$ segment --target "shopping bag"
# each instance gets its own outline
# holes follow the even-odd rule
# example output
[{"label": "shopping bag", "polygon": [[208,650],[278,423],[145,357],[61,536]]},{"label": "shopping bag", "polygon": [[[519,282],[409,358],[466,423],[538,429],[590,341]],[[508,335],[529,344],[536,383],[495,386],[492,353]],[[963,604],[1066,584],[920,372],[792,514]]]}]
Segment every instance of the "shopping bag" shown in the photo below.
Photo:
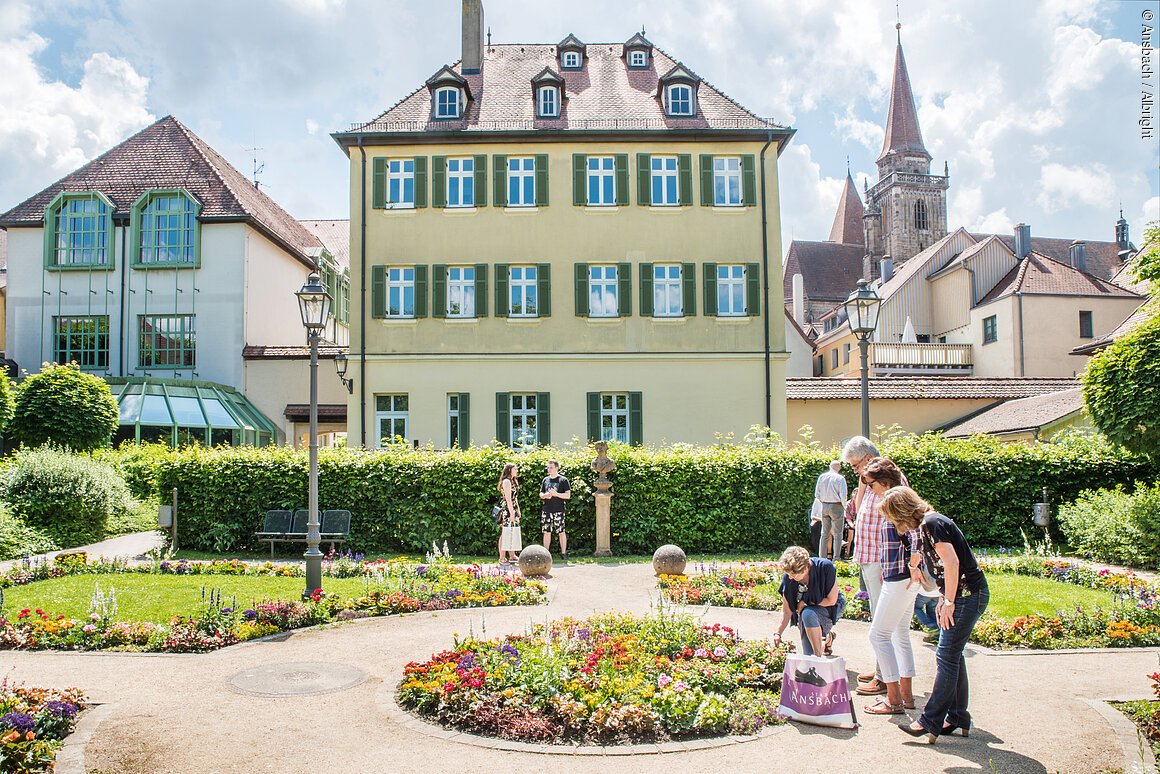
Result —
[{"label": "shopping bag", "polygon": [[840,728],[856,728],[857,723],[844,660],[841,656],[828,658],[791,653],[787,654],[782,684],[779,712],[783,717],[809,724]]},{"label": "shopping bag", "polygon": [[514,552],[518,552],[522,550],[522,539],[520,525],[504,525],[501,537],[501,550]]}]

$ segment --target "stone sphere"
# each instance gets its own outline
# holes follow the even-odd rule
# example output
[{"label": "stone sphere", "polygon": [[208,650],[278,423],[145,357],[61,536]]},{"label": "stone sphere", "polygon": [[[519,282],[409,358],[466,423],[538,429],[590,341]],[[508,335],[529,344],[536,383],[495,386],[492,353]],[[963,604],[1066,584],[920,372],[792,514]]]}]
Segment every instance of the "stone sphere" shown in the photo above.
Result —
[{"label": "stone sphere", "polygon": [[658,548],[654,553],[652,561],[653,568],[656,575],[684,575],[687,559],[684,551],[676,545],[666,544]]},{"label": "stone sphere", "polygon": [[521,552],[519,556],[519,566],[522,573],[528,577],[541,577],[546,576],[550,573],[553,563],[551,553],[540,544],[528,544]]}]

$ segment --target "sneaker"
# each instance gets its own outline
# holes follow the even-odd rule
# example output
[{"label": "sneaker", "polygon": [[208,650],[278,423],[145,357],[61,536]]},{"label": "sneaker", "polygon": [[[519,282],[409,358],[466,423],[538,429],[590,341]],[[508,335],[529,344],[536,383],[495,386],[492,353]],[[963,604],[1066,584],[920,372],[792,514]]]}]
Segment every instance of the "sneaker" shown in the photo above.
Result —
[{"label": "sneaker", "polygon": [[795,679],[799,682],[806,683],[820,687],[827,685],[827,681],[818,675],[814,667],[811,667],[804,672],[800,670],[795,670]]}]

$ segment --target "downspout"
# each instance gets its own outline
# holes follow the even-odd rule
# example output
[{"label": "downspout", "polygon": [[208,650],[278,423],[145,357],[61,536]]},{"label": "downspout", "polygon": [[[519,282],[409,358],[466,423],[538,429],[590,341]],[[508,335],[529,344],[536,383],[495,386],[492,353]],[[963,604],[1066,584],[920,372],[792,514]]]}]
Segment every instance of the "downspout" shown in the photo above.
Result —
[{"label": "downspout", "polygon": [[770,328],[771,311],[769,307],[769,268],[767,214],[765,153],[773,141],[773,131],[767,131],[767,141],[760,151],[759,160],[760,168],[761,208],[763,296],[764,338],[765,405],[765,427],[772,427],[772,415],[771,411],[772,395]]},{"label": "downspout", "polygon": [[365,448],[367,439],[366,426],[367,397],[366,392],[366,329],[367,325],[366,306],[366,259],[367,229],[366,220],[367,216],[366,197],[366,154],[363,145],[363,137],[361,133],[358,138],[358,146],[361,156],[360,209],[360,314],[359,354],[360,366],[359,372],[360,410],[360,446]]},{"label": "downspout", "polygon": [[119,332],[119,376],[125,377],[127,373],[125,361],[125,344],[127,336],[127,318],[126,306],[128,302],[127,279],[128,275],[126,269],[127,253],[128,225],[121,225],[121,258],[119,267],[121,280]]}]

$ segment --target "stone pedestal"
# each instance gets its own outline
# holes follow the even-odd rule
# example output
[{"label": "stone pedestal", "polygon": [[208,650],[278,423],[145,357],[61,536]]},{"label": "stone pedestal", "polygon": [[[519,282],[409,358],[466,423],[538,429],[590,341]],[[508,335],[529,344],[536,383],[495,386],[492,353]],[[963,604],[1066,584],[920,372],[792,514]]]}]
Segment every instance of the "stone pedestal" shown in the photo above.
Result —
[{"label": "stone pedestal", "polygon": [[594,556],[599,557],[608,557],[612,556],[610,545],[610,505],[612,496],[611,492],[597,492],[595,496],[595,538],[596,544]]}]

